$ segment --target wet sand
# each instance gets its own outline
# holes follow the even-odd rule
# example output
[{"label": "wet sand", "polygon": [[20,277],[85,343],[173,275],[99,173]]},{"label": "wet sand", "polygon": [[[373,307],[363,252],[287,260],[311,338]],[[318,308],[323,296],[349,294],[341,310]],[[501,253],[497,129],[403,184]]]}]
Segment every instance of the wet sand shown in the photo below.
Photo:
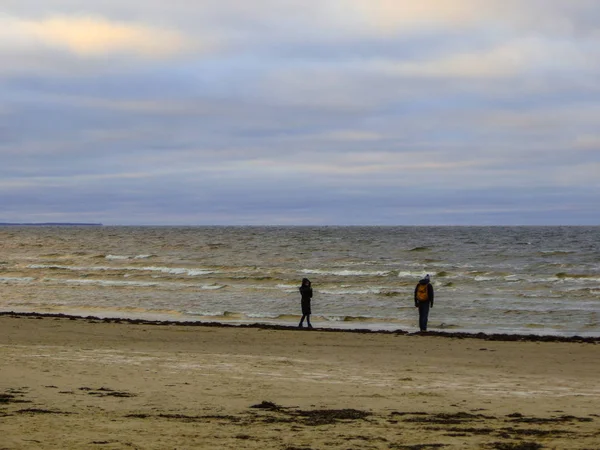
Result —
[{"label": "wet sand", "polygon": [[360,332],[261,326],[237,327],[200,324],[181,324],[43,315],[0,314],[0,449],[54,448],[59,449],[165,449],[222,448],[241,449],[503,449],[600,449],[600,378],[599,339],[469,335],[433,333],[419,335],[400,332]]}]

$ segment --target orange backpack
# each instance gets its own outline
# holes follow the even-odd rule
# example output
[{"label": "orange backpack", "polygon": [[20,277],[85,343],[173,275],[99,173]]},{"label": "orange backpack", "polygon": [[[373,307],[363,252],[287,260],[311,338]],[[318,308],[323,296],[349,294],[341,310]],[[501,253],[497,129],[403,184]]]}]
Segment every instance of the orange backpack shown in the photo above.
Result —
[{"label": "orange backpack", "polygon": [[418,300],[421,301],[427,301],[429,300],[428,291],[428,285],[426,284],[420,284],[417,286],[417,290],[416,295]]}]

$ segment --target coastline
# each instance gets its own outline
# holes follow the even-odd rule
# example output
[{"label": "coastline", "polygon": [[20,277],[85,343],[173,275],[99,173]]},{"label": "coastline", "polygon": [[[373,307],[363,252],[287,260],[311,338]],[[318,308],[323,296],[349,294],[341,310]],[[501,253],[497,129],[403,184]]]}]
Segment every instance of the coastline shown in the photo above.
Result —
[{"label": "coastline", "polygon": [[393,330],[377,330],[357,328],[331,328],[315,326],[314,330],[304,329],[300,330],[294,325],[283,325],[259,323],[251,323],[235,324],[213,321],[188,321],[156,320],[110,317],[100,317],[89,315],[85,316],[57,313],[20,312],[12,311],[0,311],[0,317],[6,316],[11,317],[56,318],[91,321],[109,323],[120,323],[140,325],[155,325],[168,326],[245,328],[269,330],[319,331],[329,333],[385,334],[398,335],[413,335],[460,339],[478,339],[487,341],[528,342],[564,342],[596,344],[600,343],[600,337],[581,336],[577,335],[570,336],[556,335],[505,333],[487,333],[481,332],[475,333],[465,332],[431,331],[424,333],[406,331],[401,329]]},{"label": "coastline", "polygon": [[0,222],[0,227],[101,227],[104,225],[101,223],[88,223],[66,222],[51,222],[29,223],[3,222]]},{"label": "coastline", "polygon": [[597,340],[512,340],[488,339],[481,336],[453,336],[447,333],[410,334],[405,332],[377,332],[361,330],[299,330],[295,327],[241,326],[206,323],[187,324],[55,315],[0,313],[0,433],[7,449],[49,448],[157,448],[345,449],[350,448],[538,449],[543,448],[587,449],[600,447],[599,414],[600,387],[598,381]]}]

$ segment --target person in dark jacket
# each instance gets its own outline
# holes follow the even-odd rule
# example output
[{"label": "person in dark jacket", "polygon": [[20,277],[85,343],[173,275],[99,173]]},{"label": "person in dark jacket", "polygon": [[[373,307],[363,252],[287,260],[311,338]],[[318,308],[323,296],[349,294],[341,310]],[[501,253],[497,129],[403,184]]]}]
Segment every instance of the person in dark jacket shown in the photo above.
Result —
[{"label": "person in dark jacket", "polygon": [[306,278],[302,278],[302,284],[299,289],[301,296],[301,301],[302,317],[298,326],[301,328],[305,319],[306,319],[308,328],[313,328],[310,322],[311,306],[311,301],[313,293],[310,280]]},{"label": "person in dark jacket", "polygon": [[433,306],[434,300],[434,291],[430,281],[430,277],[428,273],[424,278],[419,281],[415,288],[414,297],[415,307],[419,307],[419,323],[420,331],[423,332],[427,331],[427,326],[429,311]]}]

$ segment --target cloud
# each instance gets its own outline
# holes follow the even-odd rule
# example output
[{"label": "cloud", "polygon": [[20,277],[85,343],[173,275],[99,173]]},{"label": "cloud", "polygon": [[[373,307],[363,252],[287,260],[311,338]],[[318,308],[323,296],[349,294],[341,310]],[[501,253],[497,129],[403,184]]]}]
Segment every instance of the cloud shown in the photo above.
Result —
[{"label": "cloud", "polygon": [[359,16],[367,24],[382,32],[390,32],[402,30],[420,28],[424,26],[455,25],[464,25],[475,21],[480,18],[482,13],[491,14],[486,9],[481,7],[481,1],[473,0],[422,0],[418,1],[402,0],[340,0],[349,7],[349,10]]},{"label": "cloud", "polygon": [[[600,3],[584,0],[419,0],[256,0],[252,2],[165,0],[8,0],[8,15],[0,15],[0,126],[0,201],[13,207],[15,222],[63,211],[66,221],[91,211],[102,222],[161,223],[308,223],[432,223],[495,223],[520,220],[522,210],[548,211],[579,202],[591,211],[597,202],[600,140],[597,129],[600,95],[600,35],[594,19],[600,12]],[[582,210],[568,219],[573,222],[597,218]],[[553,224],[562,218],[540,215]]]},{"label": "cloud", "polygon": [[343,11],[347,23],[362,27],[380,34],[391,34],[421,32],[438,32],[451,30],[462,31],[477,29],[485,30],[492,34],[501,34],[511,30],[534,32],[551,32],[558,35],[568,35],[590,33],[597,34],[597,28],[590,18],[600,13],[600,5],[593,0],[530,0],[526,2],[517,0],[337,0],[339,11]]},{"label": "cloud", "polygon": [[566,40],[531,38],[509,40],[486,49],[466,49],[446,56],[412,61],[373,63],[375,69],[380,69],[385,73],[411,77],[480,79],[551,74],[556,75],[568,73],[576,74],[600,71],[598,42],[593,41],[573,42]]},{"label": "cloud", "polygon": [[368,141],[377,141],[385,137],[380,134],[372,132],[355,130],[333,130],[329,132],[322,135],[322,138],[326,140],[345,142]]},{"label": "cloud", "polygon": [[600,152],[600,134],[586,134],[575,137],[575,148],[582,150],[598,151]]},{"label": "cloud", "polygon": [[22,47],[47,47],[66,51],[81,57],[97,57],[115,54],[122,54],[133,55],[146,58],[162,58],[178,54],[184,50],[188,44],[183,36],[175,31],[131,23],[111,21],[100,16],[78,16],[56,15],[38,20],[28,20],[11,17],[0,17],[0,38],[4,43],[5,47],[13,46]]}]

